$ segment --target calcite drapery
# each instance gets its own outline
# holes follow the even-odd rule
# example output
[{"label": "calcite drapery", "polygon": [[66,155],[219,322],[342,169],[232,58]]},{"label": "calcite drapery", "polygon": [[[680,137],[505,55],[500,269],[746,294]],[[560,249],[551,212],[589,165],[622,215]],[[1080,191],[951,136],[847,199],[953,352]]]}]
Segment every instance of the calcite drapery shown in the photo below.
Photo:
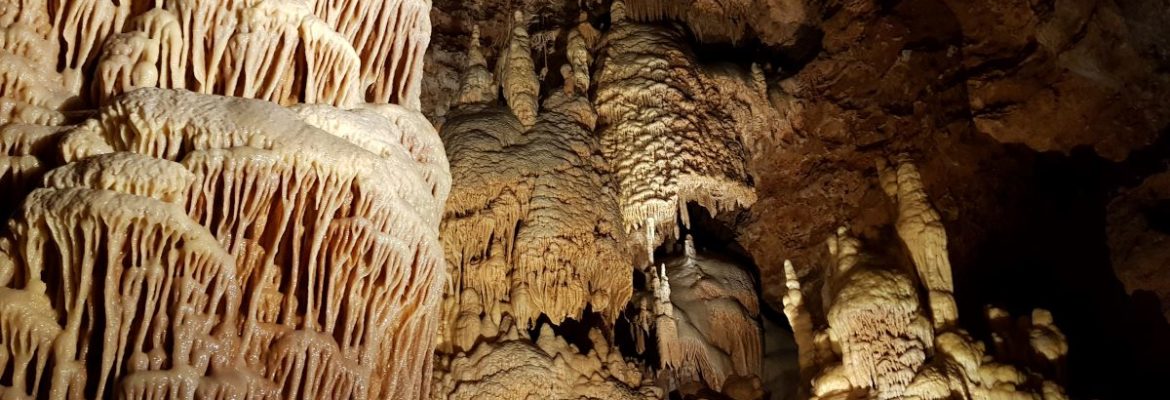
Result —
[{"label": "calcite drapery", "polygon": [[796,40],[799,29],[816,18],[817,3],[804,0],[625,0],[631,18],[644,22],[671,20],[685,23],[700,41],[713,42],[739,42],[755,38],[772,45],[790,44]]},{"label": "calcite drapery", "polygon": [[557,324],[567,318],[580,318],[587,308],[612,321],[626,305],[632,290],[630,253],[618,224],[617,207],[593,131],[597,117],[590,103],[578,93],[557,93],[546,100],[542,112],[529,129],[514,113],[495,105],[493,78],[478,48],[478,29],[474,29],[458,107],[453,110],[441,132],[451,164],[454,190],[446,206],[441,234],[452,278],[444,305],[444,347],[468,349],[479,336],[498,336],[501,320],[507,314],[522,327],[529,327],[543,314]]},{"label": "calcite drapery", "polygon": [[614,25],[606,35],[596,77],[596,98],[602,147],[606,156],[614,167],[619,183],[619,202],[626,231],[644,230],[646,252],[650,253],[666,236],[679,237],[677,219],[689,225],[686,204],[693,201],[704,207],[713,215],[720,211],[750,206],[756,199],[755,192],[749,185],[744,163],[746,158],[737,130],[732,127],[732,120],[719,108],[705,103],[702,95],[706,92],[691,54],[679,32],[662,27],[638,24],[627,20],[621,0],[614,2],[612,14]]},{"label": "calcite drapery", "polygon": [[565,318],[579,318],[587,307],[611,320],[622,310],[631,295],[632,261],[617,221],[616,204],[603,171],[607,168],[599,155],[591,130],[594,116],[592,108],[584,98],[558,95],[550,99],[535,125],[526,132],[520,122],[506,109],[483,105],[455,109],[443,127],[442,136],[446,144],[455,187],[444,216],[442,237],[452,277],[446,308],[446,335],[453,338],[457,347],[466,348],[480,335],[494,336],[502,315],[509,314],[522,326],[530,326],[542,313],[558,323]]},{"label": "calcite drapery", "polygon": [[[326,130],[307,124],[294,112],[269,103],[155,89],[140,89],[115,100],[94,120],[57,134],[65,165],[46,174],[45,187],[31,193],[3,239],[3,322],[27,341],[6,341],[5,357],[14,360],[12,380],[0,382],[7,395],[62,398],[117,396],[124,397],[212,398],[243,395],[259,398],[416,398],[427,393],[418,383],[428,380],[444,265],[437,235],[438,220],[449,183],[444,159],[434,130],[414,113],[384,105],[350,112],[319,106],[301,108],[301,116]],[[38,310],[63,317],[62,322],[33,313]]]},{"label": "calcite drapery", "polygon": [[[0,21],[16,20],[4,29],[23,36],[8,52],[26,57],[6,61],[11,64],[49,64],[53,67],[37,71],[43,81],[59,81],[42,89],[76,95],[82,86],[92,84],[93,98],[99,102],[136,87],[184,88],[206,93],[264,99],[286,104],[298,102],[321,103],[350,107],[364,101],[397,104],[418,111],[423,57],[430,40],[430,0],[255,0],[208,3],[193,0],[133,1],[88,0],[47,2],[40,0],[23,0],[14,10],[8,7],[5,12],[16,14]],[[36,102],[22,101],[29,107],[56,109],[67,96],[37,96]],[[60,65],[56,65],[57,38],[63,46]],[[33,48],[31,52],[16,52],[12,48]],[[53,77],[53,71],[62,71],[63,77]],[[83,77],[93,68],[93,77]],[[22,78],[7,78],[10,83]]]}]

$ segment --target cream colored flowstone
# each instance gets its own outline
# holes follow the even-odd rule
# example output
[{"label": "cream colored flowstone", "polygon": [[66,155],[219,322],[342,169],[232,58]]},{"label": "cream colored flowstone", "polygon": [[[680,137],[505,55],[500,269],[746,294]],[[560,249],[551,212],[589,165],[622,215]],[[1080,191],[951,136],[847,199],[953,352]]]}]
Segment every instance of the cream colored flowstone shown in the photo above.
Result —
[{"label": "cream colored flowstone", "polygon": [[667,238],[678,238],[680,230],[676,220],[688,225],[687,202],[696,202],[711,214],[748,207],[756,201],[754,189],[750,186],[745,164],[746,156],[741,140],[741,132],[732,125],[733,118],[719,105],[725,99],[709,98],[710,89],[681,32],[660,26],[639,24],[630,20],[625,2],[618,0],[613,3],[611,13],[613,25],[603,38],[595,77],[597,110],[602,148],[618,179],[618,199],[626,232],[639,232],[648,258],[652,258],[653,250]]},{"label": "cream colored flowstone", "polygon": [[580,319],[588,308],[610,322],[616,319],[632,295],[632,257],[619,223],[617,204],[593,130],[597,117],[590,102],[581,93],[561,91],[550,95],[532,126],[526,127],[516,111],[496,105],[494,80],[478,48],[477,30],[473,30],[469,55],[459,99],[442,130],[454,182],[442,224],[442,238],[452,279],[445,295],[441,350],[469,350],[477,339],[498,337],[504,316],[514,319],[521,328],[530,328],[542,314],[557,324],[568,318]]},{"label": "cream colored flowstone", "polygon": [[[67,130],[48,131],[59,157],[69,163],[45,173],[42,187],[31,192],[0,238],[0,356],[7,371],[0,383],[3,398],[425,398],[445,267],[437,228],[450,182],[445,155],[434,129],[418,113],[393,105],[372,105],[349,111],[321,105],[286,108],[267,102],[157,89],[140,89],[115,99],[93,119]],[[5,149],[44,150],[33,130],[3,135]]]},{"label": "cream colored flowstone", "polygon": [[18,0],[0,11],[0,81],[0,98],[4,98],[0,123],[7,119],[53,125],[63,122],[58,112],[69,101],[87,98],[98,105],[116,95],[140,87],[183,88],[203,93],[262,99],[285,104],[312,103],[351,107],[364,102],[397,104],[419,111],[423,60],[430,38],[430,0],[60,0]]},{"label": "cream colored flowstone", "polygon": [[434,399],[500,400],[523,399],[573,400],[580,399],[647,400],[664,398],[665,393],[632,361],[623,359],[619,350],[596,327],[587,333],[592,347],[585,355],[575,346],[553,333],[548,325],[543,326],[537,339],[533,342],[520,335],[508,319],[504,321],[506,333],[497,341],[479,343],[472,351],[451,356],[440,356],[432,393]]}]

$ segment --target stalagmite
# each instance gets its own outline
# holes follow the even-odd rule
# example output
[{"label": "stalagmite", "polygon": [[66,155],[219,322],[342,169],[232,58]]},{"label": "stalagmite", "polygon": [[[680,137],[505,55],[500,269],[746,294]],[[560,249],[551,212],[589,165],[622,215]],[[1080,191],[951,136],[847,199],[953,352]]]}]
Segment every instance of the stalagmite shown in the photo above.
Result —
[{"label": "stalagmite", "polygon": [[516,117],[525,127],[529,127],[536,123],[540,90],[532,57],[530,39],[526,26],[528,22],[522,12],[516,11],[512,22],[513,26],[498,60],[496,68],[496,75],[499,79],[503,94],[508,106]]},{"label": "stalagmite", "polygon": [[591,53],[592,49],[591,41],[595,42],[598,38],[590,38],[591,33],[587,31],[592,27],[587,20],[582,20],[577,28],[570,31],[568,35],[566,51],[572,74],[570,79],[565,80],[572,84],[566,84],[566,87],[580,93],[587,93],[591,85],[590,68],[592,61],[592,57]]},{"label": "stalagmite", "polygon": [[480,49],[480,31],[478,26],[474,26],[468,43],[467,66],[461,78],[459,91],[455,105],[484,104],[494,102],[497,96],[497,87],[494,77],[487,67],[487,62]]},{"label": "stalagmite", "polygon": [[759,307],[750,275],[738,266],[710,255],[699,254],[688,237],[683,256],[664,265],[666,276],[662,283],[669,282],[670,318],[673,326],[657,325],[659,353],[665,368],[669,369],[680,383],[703,382],[709,388],[726,389],[725,383],[731,384],[733,377],[752,378],[759,377],[763,344],[759,324]]},{"label": "stalagmite", "polygon": [[[990,306],[987,310],[997,351],[994,356],[986,353],[985,345],[955,326],[958,316],[953,301],[933,304],[941,307],[931,323],[918,305],[919,290],[937,294],[942,286],[949,300],[951,280],[944,228],[930,205],[915,167],[903,161],[896,175],[879,163],[880,183],[899,206],[897,230],[914,263],[903,267],[875,263],[880,259],[859,252],[859,241],[847,236],[844,228],[828,241],[830,253],[836,262],[828,271],[824,288],[828,336],[841,364],[832,359],[818,361],[820,372],[812,381],[813,399],[866,397],[928,399],[1065,399],[1063,388],[1053,380],[1059,378],[1059,363],[1068,347],[1047,310],[1036,310],[1032,317],[1040,322],[1025,326],[1026,332],[1019,332],[1005,311]],[[921,288],[903,271],[911,268],[919,273]],[[1021,359],[1022,347],[1028,347],[1036,359]],[[1025,364],[1018,366],[1004,363],[1012,361]],[[929,296],[930,301],[937,301],[940,296]]]},{"label": "stalagmite", "polygon": [[917,169],[912,163],[902,161],[897,164],[894,171],[889,171],[884,163],[879,163],[880,177],[883,189],[898,206],[898,220],[896,224],[898,234],[909,250],[921,281],[927,289],[932,319],[936,329],[947,329],[957,321],[957,307],[954,300],[951,266],[947,251],[947,242],[946,233],[938,214],[930,204],[924,189]]},{"label": "stalagmite", "polygon": [[799,353],[798,357],[802,382],[811,379],[817,368],[817,362],[812,321],[804,302],[802,290],[793,265],[790,260],[785,260],[785,267],[786,278],[785,283],[787,290],[783,299],[784,307],[783,312],[787,318],[793,331],[793,335],[796,341]]},{"label": "stalagmite", "polygon": [[675,221],[681,218],[684,224],[690,224],[685,208],[688,202],[696,202],[714,215],[721,211],[750,206],[756,199],[755,191],[747,184],[744,149],[735,130],[724,113],[698,94],[706,92],[693,58],[680,33],[669,29],[633,23],[625,19],[625,4],[620,0],[614,2],[611,14],[614,25],[604,38],[606,45],[600,58],[596,80],[596,98],[602,145],[606,156],[614,166],[619,182],[619,200],[626,231],[647,231],[646,246],[653,248],[667,237],[677,237],[679,229]]},{"label": "stalagmite", "polygon": [[1063,379],[1064,371],[1064,363],[1069,350],[1067,340],[1060,328],[1055,325],[1053,317],[1049,311],[1042,309],[1037,309],[1032,311],[1031,320],[1031,327],[1028,332],[1029,342],[1035,358],[1034,362],[1037,367],[1050,374],[1053,379]]},{"label": "stalagmite", "polygon": [[920,312],[916,289],[912,280],[896,271],[886,270],[858,259],[857,241],[841,231],[831,245],[831,253],[838,261],[826,285],[830,297],[826,301],[830,338],[841,353],[844,373],[852,388],[874,388],[879,399],[899,398],[924,362],[933,342],[933,336],[929,324]]}]

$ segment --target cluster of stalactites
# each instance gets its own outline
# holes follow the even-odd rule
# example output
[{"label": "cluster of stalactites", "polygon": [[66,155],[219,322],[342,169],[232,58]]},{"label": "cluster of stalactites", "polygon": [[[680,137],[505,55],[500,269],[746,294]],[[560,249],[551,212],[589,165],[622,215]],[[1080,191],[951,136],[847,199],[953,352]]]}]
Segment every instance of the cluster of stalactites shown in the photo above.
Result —
[{"label": "cluster of stalactites", "polygon": [[[25,46],[27,63],[42,59],[52,60],[36,73],[44,75],[63,70],[69,84],[57,84],[75,96],[80,92],[81,77],[93,73],[84,84],[91,85],[92,98],[99,103],[137,87],[183,88],[203,93],[262,99],[282,103],[318,103],[349,107],[364,101],[398,104],[413,110],[419,110],[423,57],[430,39],[430,0],[228,0],[213,2],[190,0],[130,0],[64,0],[57,2],[23,0],[15,9],[20,18],[0,18],[20,22],[17,27],[46,46]],[[42,108],[45,104],[28,103]]]},{"label": "cluster of stalactites", "polygon": [[0,149],[68,163],[48,171],[0,238],[0,349],[1,367],[0,398],[418,398],[426,395],[444,268],[438,237],[438,221],[448,188],[447,165],[435,132],[417,113],[386,105],[348,111],[312,105],[294,112],[267,102],[143,88],[115,100],[94,119],[66,130],[8,125],[0,136]]},{"label": "cluster of stalactites", "polygon": [[[759,319],[759,308],[752,277],[742,267],[709,254],[697,252],[689,236],[685,241],[683,254],[670,260],[651,271],[648,281],[649,291],[641,296],[642,308],[634,320],[638,350],[645,351],[644,340],[647,334],[655,341],[662,369],[668,372],[678,387],[685,392],[704,387],[723,392],[758,392],[763,345]],[[745,384],[749,386],[736,388],[730,386]]]},{"label": "cluster of stalactites", "polygon": [[730,41],[735,42],[743,39],[748,32],[753,12],[758,12],[758,8],[753,6],[753,0],[720,0],[716,1],[676,0],[624,0],[627,18],[644,22],[651,22],[665,20],[674,20],[686,23],[700,41]]},{"label": "cluster of stalactites", "polygon": [[594,328],[587,333],[592,347],[585,355],[578,348],[553,332],[549,325],[543,325],[536,341],[530,341],[505,319],[505,332],[498,341],[478,343],[473,350],[454,356],[441,356],[437,364],[432,393],[433,399],[469,399],[502,400],[524,398],[533,398],[563,400],[578,399],[647,400],[663,398],[664,394],[660,388],[656,388],[635,362],[624,359],[615,345],[606,339],[601,330]]},{"label": "cluster of stalactites", "polygon": [[624,3],[616,1],[611,12],[613,26],[606,36],[597,74],[594,78],[602,148],[616,172],[619,184],[619,201],[626,231],[640,231],[649,259],[655,247],[668,237],[678,237],[678,219],[689,225],[687,202],[696,202],[713,214],[754,204],[757,195],[749,185],[745,164],[746,155],[737,130],[717,99],[705,99],[708,89],[682,34],[666,27],[635,24],[628,21]]},{"label": "cluster of stalactites", "polygon": [[[810,385],[812,399],[831,399],[863,397],[933,399],[1065,399],[1062,387],[1054,381],[1060,379],[1067,343],[1047,310],[1036,310],[1031,318],[1014,325],[1004,311],[990,307],[988,311],[996,351],[992,359],[983,345],[956,327],[958,317],[953,300],[950,267],[945,244],[945,231],[924,190],[916,167],[901,159],[891,173],[883,163],[879,167],[882,183],[898,207],[897,232],[912,258],[916,274],[903,272],[903,268],[875,265],[872,257],[862,255],[859,242],[842,229],[827,243],[835,264],[827,268],[823,291],[824,319],[828,326],[816,328],[791,264],[786,262],[787,288],[784,311],[794,329],[803,380]],[[930,312],[919,305],[920,290],[926,289]],[[1009,362],[1029,367],[1027,371],[1005,363]]]},{"label": "cluster of stalactites", "polygon": [[0,7],[0,125],[11,123],[26,123],[44,125],[59,125],[66,119],[58,110],[75,97],[80,85],[77,74],[61,74],[56,72],[59,45],[51,25],[49,3],[45,0],[9,0],[6,5]]},{"label": "cluster of stalactites", "polygon": [[480,337],[497,337],[502,319],[510,315],[521,327],[529,327],[543,314],[556,323],[581,316],[588,308],[611,321],[621,312],[632,293],[631,258],[618,222],[617,205],[593,132],[597,116],[581,92],[553,93],[530,128],[525,126],[516,113],[493,105],[495,87],[478,48],[477,31],[473,29],[468,70],[464,75],[460,103],[442,127],[455,188],[447,205],[441,234],[452,278],[444,302],[442,349],[468,349]]}]

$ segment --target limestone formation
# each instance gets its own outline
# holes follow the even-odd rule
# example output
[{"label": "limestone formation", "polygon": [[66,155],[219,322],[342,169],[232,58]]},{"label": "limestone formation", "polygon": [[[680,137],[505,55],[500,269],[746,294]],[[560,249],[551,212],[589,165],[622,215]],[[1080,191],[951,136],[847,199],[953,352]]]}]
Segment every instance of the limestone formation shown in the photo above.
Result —
[{"label": "limestone formation", "polygon": [[825,300],[829,336],[842,359],[842,371],[852,390],[871,389],[882,399],[899,398],[924,362],[933,342],[933,333],[919,308],[916,289],[912,280],[899,272],[886,270],[858,260],[858,242],[840,232],[830,245],[830,252],[837,260],[836,269],[831,270],[827,283],[829,298]]},{"label": "limestone formation", "polygon": [[916,167],[911,163],[904,161],[893,167],[896,171],[889,171],[883,162],[878,165],[882,186],[888,196],[895,201],[899,208],[896,226],[899,236],[908,248],[916,268],[920,280],[927,290],[932,320],[936,329],[946,329],[952,326],[957,318],[957,307],[954,300],[951,266],[947,251],[947,237],[939,216],[929,202]]},{"label": "limestone formation", "polygon": [[764,42],[776,45],[789,44],[796,39],[799,29],[817,13],[815,3],[799,0],[684,0],[680,1],[662,0],[626,0],[630,17],[636,20],[649,22],[667,20],[684,22],[700,41],[729,42],[737,42],[753,38],[759,38]]},{"label": "limestone formation", "polygon": [[[881,259],[865,252],[844,227],[827,242],[833,262],[826,271],[823,289],[826,326],[814,341],[825,338],[829,345],[813,344],[816,356],[801,355],[802,370],[817,371],[811,382],[812,399],[852,398],[979,399],[1065,399],[1063,389],[1057,382],[1067,347],[1066,339],[1047,310],[1035,310],[1026,332],[1016,331],[1002,322],[1006,317],[1001,309],[989,308],[997,355],[986,354],[985,345],[954,325],[959,317],[953,301],[938,302],[942,288],[949,299],[951,276],[945,242],[946,233],[924,191],[916,168],[909,162],[901,161],[895,174],[879,163],[881,186],[899,206],[896,231],[908,250],[913,266],[901,267],[895,264],[881,264]],[[786,311],[797,332],[798,345],[809,347],[800,337],[804,325],[799,314],[799,284],[792,284],[789,290],[797,290],[786,299]],[[932,308],[929,314],[918,304],[923,289]],[[917,271],[919,282],[914,282],[907,270]],[[1027,347],[1027,360],[1018,355]],[[1005,362],[1021,363],[1019,367]]]},{"label": "limestone formation", "polygon": [[863,399],[972,400],[1148,397],[1170,371],[1166,315],[1170,189],[1164,129],[1170,119],[1170,12],[1164,1],[590,0],[8,0],[0,4],[0,399],[299,399]]},{"label": "limestone formation", "polygon": [[672,320],[668,329],[659,325],[657,338],[660,357],[665,368],[671,371],[680,385],[701,381],[710,388],[734,391],[729,386],[742,383],[731,378],[751,379],[760,377],[761,360],[763,343],[759,323],[759,308],[751,276],[737,265],[710,255],[697,252],[692,241],[688,238],[683,256],[666,263],[666,281],[670,283],[669,296]]},{"label": "limestone formation", "polygon": [[[428,1],[343,2],[253,1],[212,4],[183,1],[96,1],[24,1],[0,6],[0,185],[7,193],[0,210],[7,222],[0,232],[0,314],[5,338],[0,346],[0,398],[425,398],[440,302],[445,270],[437,229],[450,183],[445,155],[433,127],[417,113],[421,58],[429,40]],[[279,104],[307,103],[292,111],[273,103],[204,94],[268,100]]]},{"label": "limestone formation", "polygon": [[441,360],[436,372],[434,395],[436,399],[513,399],[517,398],[645,400],[663,398],[662,390],[650,384],[636,364],[623,359],[615,347],[604,339],[602,333],[595,329],[588,332],[592,347],[587,354],[553,333],[549,326],[545,325],[534,343],[521,339],[514,328],[502,339],[494,343],[481,343],[469,353]]},{"label": "limestone formation", "polygon": [[695,62],[680,33],[670,29],[634,23],[621,18],[623,2],[616,1],[612,12],[615,24],[604,38],[605,46],[599,59],[596,99],[603,151],[615,168],[619,184],[619,202],[626,232],[638,231],[644,239],[648,253],[666,238],[679,238],[678,218],[689,225],[686,204],[692,201],[704,207],[713,215],[723,211],[750,206],[757,197],[747,181],[744,150],[737,132],[720,109],[706,105],[697,94],[705,91]]},{"label": "limestone formation", "polygon": [[538,104],[539,86],[533,61],[531,40],[527,31],[527,20],[522,12],[518,11],[513,15],[512,28],[496,65],[496,75],[499,80],[504,98],[515,116],[525,127],[529,127],[536,123]]},{"label": "limestone formation", "polygon": [[[394,103],[418,111],[423,59],[430,37],[429,0],[352,1],[340,0],[253,0],[212,5],[190,0],[143,1],[139,0],[120,2],[101,0],[51,2],[22,0],[10,19],[16,21],[6,28],[16,40],[4,50],[15,57],[5,62],[21,69],[36,70],[39,94],[26,99],[5,95],[24,111],[22,121],[60,107],[63,100],[79,93],[82,86],[92,86],[92,99],[99,103],[137,87],[184,88],[204,93],[263,99],[285,104],[307,102],[351,107],[361,102]],[[14,76],[3,80],[15,85],[28,79]]]},{"label": "limestone formation", "polygon": [[[429,350],[436,325],[430,316],[438,306],[443,267],[436,228],[447,185],[445,160],[433,144],[436,136],[427,124],[391,124],[390,117],[379,120],[382,131],[363,131],[371,137],[346,141],[347,131],[332,125],[337,137],[305,123],[293,112],[269,103],[142,88],[113,101],[92,122],[62,133],[61,152],[80,159],[46,173],[43,188],[32,192],[8,227],[7,304],[30,304],[65,319],[23,332],[40,347],[10,342],[4,353],[20,361],[32,356],[38,363],[17,362],[18,379],[2,384],[14,395],[65,398],[120,396],[217,397],[242,395],[283,398],[416,397],[423,394],[416,383],[429,379]],[[10,307],[5,320],[14,325],[40,318]],[[333,110],[335,119],[360,123],[357,117]]]},{"label": "limestone formation", "polygon": [[[531,327],[542,314],[547,316],[555,323],[582,316],[587,307],[611,320],[617,317],[631,296],[632,259],[618,220],[617,208],[608,176],[603,174],[608,168],[591,133],[597,119],[591,105],[578,95],[559,94],[547,100],[539,119],[526,133],[524,126],[510,111],[487,103],[469,104],[452,112],[441,133],[451,162],[454,189],[446,208],[442,236],[452,279],[444,309],[444,335],[456,348],[469,349],[479,335],[495,337],[502,317],[509,314],[521,327]],[[469,75],[464,84],[475,85],[486,81]],[[464,93],[483,93],[466,87]]]}]

